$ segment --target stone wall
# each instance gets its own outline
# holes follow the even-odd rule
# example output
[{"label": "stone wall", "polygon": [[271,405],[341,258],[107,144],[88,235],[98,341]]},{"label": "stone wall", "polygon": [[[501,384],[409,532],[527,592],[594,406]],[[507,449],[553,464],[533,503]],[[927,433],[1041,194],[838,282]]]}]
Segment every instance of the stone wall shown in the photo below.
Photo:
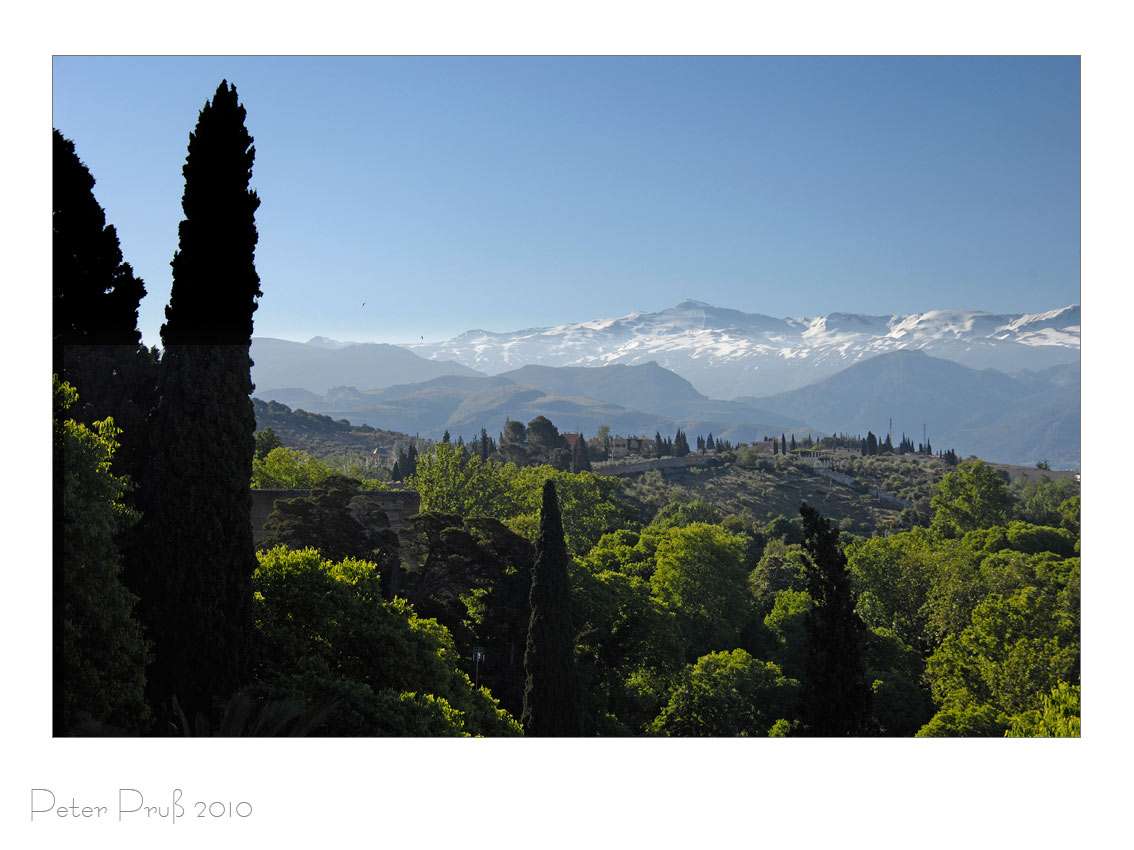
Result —
[{"label": "stone wall", "polygon": [[[414,490],[387,490],[385,491],[360,491],[358,495],[369,499],[381,510],[387,514],[393,530],[398,531],[407,526],[407,519],[420,511],[420,495]],[[274,489],[270,490],[252,489],[252,502],[251,521],[255,543],[258,544],[265,534],[264,526],[268,517],[274,509],[276,501],[289,499],[310,495],[310,490],[292,490]]]}]

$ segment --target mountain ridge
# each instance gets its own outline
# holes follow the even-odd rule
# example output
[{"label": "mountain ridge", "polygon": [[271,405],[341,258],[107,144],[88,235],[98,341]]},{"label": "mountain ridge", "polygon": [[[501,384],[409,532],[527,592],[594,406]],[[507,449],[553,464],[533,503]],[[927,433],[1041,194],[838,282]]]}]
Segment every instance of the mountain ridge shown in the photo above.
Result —
[{"label": "mountain ridge", "polygon": [[807,318],[778,318],[687,300],[659,312],[635,311],[623,316],[506,332],[471,330],[439,343],[413,343],[405,346],[429,359],[447,359],[492,375],[526,366],[590,366],[616,363],[639,364],[654,361],[691,382],[698,391],[710,397],[729,399],[741,395],[767,395],[801,387],[834,374],[848,366],[888,351],[912,348],[974,368],[995,368],[1001,371],[1037,370],[1078,360],[1080,343],[1080,308],[1077,304],[1037,313],[997,314],[980,311],[940,310],[886,316],[838,312]]}]

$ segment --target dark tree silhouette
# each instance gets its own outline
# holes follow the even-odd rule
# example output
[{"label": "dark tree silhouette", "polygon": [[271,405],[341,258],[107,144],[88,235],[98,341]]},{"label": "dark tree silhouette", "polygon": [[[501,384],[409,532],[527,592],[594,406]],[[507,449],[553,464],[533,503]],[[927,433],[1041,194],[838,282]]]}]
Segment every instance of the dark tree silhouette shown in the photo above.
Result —
[{"label": "dark tree silhouette", "polygon": [[[140,465],[148,455],[146,421],[156,400],[157,354],[141,344],[137,324],[139,302],[146,292],[142,281],[123,260],[115,227],[106,224],[105,215],[92,192],[96,182],[76,153],[74,143],[53,130],[52,245],[53,279],[53,372],[79,392],[66,416],[89,426],[111,417],[119,430],[119,448],[112,456],[113,473],[138,481]],[[90,566],[69,562],[60,547],[56,547],[53,568],[55,707],[55,734],[64,734],[65,727],[59,695],[68,691],[72,683],[65,681],[64,638],[65,570],[88,572]],[[114,544],[122,551],[122,563],[127,563],[125,540],[136,531],[119,524]],[[62,483],[63,465],[58,457],[54,468],[57,489]],[[126,506],[136,507],[137,501],[127,488],[121,499]],[[77,519],[69,514],[63,517],[61,501],[55,515],[68,522]],[[133,589],[128,569],[119,580]],[[102,651],[113,652],[126,644],[120,641],[117,647],[108,644]]]},{"label": "dark tree silhouette", "polygon": [[802,504],[801,511],[804,527],[804,548],[811,560],[807,573],[808,589],[815,604],[807,619],[808,652],[801,692],[800,711],[806,734],[826,737],[868,735],[872,732],[871,692],[866,677],[866,627],[856,612],[846,557],[838,543],[839,533],[815,508]]},{"label": "dark tree silhouette", "polygon": [[142,613],[156,647],[149,688],[151,701],[163,706],[175,695],[188,716],[209,712],[211,700],[232,694],[245,680],[251,634],[252,574],[256,566],[250,522],[250,483],[255,431],[249,350],[256,299],[261,293],[254,263],[256,194],[248,189],[254,153],[235,88],[222,81],[211,102],[206,102],[188,147],[179,249],[172,260],[173,284],[162,332],[164,348],[159,378],[160,400],[153,416],[151,460],[143,486],[145,547],[151,557],[142,592]]},{"label": "dark tree silhouette", "polygon": [[575,444],[572,450],[571,473],[578,473],[584,471],[591,471],[592,469],[589,457],[589,451],[581,432],[576,439]]},{"label": "dark tree silhouette", "polygon": [[[124,263],[115,227],[105,223],[105,214],[93,195],[94,179],[76,154],[74,143],[53,130],[53,278],[54,338],[57,345],[137,345],[141,339],[137,326],[138,305],[145,292],[143,281],[135,277],[129,264]],[[55,371],[60,372],[61,363],[55,362]]]},{"label": "dark tree silhouette", "polygon": [[521,721],[526,735],[550,737],[579,736],[582,730],[580,682],[575,662],[567,552],[554,483],[549,480],[544,483],[542,506],[530,595],[531,612],[524,662],[526,677]]},{"label": "dark tree silhouette", "polygon": [[88,425],[112,415],[122,434],[114,463],[116,472],[135,476],[144,448],[145,421],[156,399],[157,353],[143,347],[137,325],[139,304],[146,291],[142,280],[134,276],[130,264],[124,263],[115,227],[106,224],[105,215],[92,193],[95,181],[77,155],[74,144],[57,130],[53,131],[53,370],[78,391],[79,401],[69,412],[69,416]]}]

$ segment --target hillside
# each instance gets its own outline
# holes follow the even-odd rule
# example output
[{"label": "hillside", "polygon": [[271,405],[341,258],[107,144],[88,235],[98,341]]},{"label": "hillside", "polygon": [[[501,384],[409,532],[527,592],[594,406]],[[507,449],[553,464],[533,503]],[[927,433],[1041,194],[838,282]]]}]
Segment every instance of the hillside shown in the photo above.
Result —
[{"label": "hillside", "polygon": [[738,400],[782,416],[794,416],[825,433],[865,434],[869,429],[883,436],[892,419],[895,444],[903,433],[920,443],[926,426],[931,444],[939,449],[953,448],[963,457],[971,454],[1000,462],[1030,465],[1046,458],[1053,466],[1078,468],[1080,436],[1080,387],[1078,363],[1053,367],[1043,371],[1008,375],[992,369],[977,370],[912,349],[883,354],[848,368],[830,378],[796,390],[765,397],[744,397]]},{"label": "hillside", "polygon": [[252,398],[257,431],[270,427],[277,434],[283,446],[302,450],[317,458],[340,457],[344,455],[373,458],[376,449],[378,458],[389,455],[395,445],[407,445],[414,438],[398,432],[373,428],[367,425],[353,425],[343,420],[334,420],[329,416],[300,409],[292,409],[284,404]]},{"label": "hillside", "polygon": [[[783,456],[759,458],[742,448],[735,459],[708,466],[647,471],[623,477],[623,497],[640,510],[646,520],[669,501],[699,499],[713,504],[725,514],[745,513],[760,523],[782,515],[790,519],[798,516],[801,503],[805,501],[820,511],[847,532],[866,536],[899,529],[909,522],[911,514],[902,514],[905,506],[870,493],[867,487],[878,487],[885,493],[910,495],[927,493],[948,469],[944,463],[932,458],[893,458],[885,480],[877,475],[878,464],[860,469],[861,475],[852,485],[828,476],[806,464]],[[849,453],[845,460],[851,464],[856,459]]]}]

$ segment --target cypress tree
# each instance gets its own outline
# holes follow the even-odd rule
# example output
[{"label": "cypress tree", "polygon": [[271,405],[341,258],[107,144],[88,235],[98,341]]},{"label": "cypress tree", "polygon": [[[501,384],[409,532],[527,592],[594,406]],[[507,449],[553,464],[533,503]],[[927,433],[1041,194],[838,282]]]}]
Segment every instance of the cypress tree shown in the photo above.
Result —
[{"label": "cypress tree", "polygon": [[524,661],[526,678],[521,719],[526,735],[549,737],[579,736],[582,732],[581,691],[574,656],[574,639],[568,571],[568,558],[554,484],[549,479],[544,486],[530,597],[531,612]]},{"label": "cypress tree", "polygon": [[150,559],[143,581],[142,613],[154,642],[155,661],[150,673],[150,699],[163,706],[175,695],[188,717],[209,713],[211,700],[233,694],[246,680],[251,632],[252,574],[256,566],[250,521],[250,483],[255,431],[249,351],[259,280],[254,264],[256,194],[248,188],[255,151],[235,89],[222,80],[211,102],[206,102],[188,145],[179,247],[172,262],[173,283],[162,334],[164,349],[159,376],[160,399],[153,416],[151,460],[143,483],[146,549]]},{"label": "cypress tree", "polygon": [[706,449],[715,449],[715,445],[713,436],[711,432],[710,432],[706,441]]},{"label": "cypress tree", "polygon": [[580,433],[575,442],[572,452],[572,459],[571,472],[576,473],[584,471],[591,471],[592,467],[589,458],[589,451],[582,434]]},{"label": "cypress tree", "polygon": [[829,737],[867,735],[872,732],[871,690],[866,677],[866,626],[856,612],[846,557],[838,543],[839,533],[818,511],[804,503],[801,508],[804,526],[804,548],[810,559],[807,572],[808,588],[814,604],[807,621],[808,651],[800,696],[800,712],[808,735]]}]

